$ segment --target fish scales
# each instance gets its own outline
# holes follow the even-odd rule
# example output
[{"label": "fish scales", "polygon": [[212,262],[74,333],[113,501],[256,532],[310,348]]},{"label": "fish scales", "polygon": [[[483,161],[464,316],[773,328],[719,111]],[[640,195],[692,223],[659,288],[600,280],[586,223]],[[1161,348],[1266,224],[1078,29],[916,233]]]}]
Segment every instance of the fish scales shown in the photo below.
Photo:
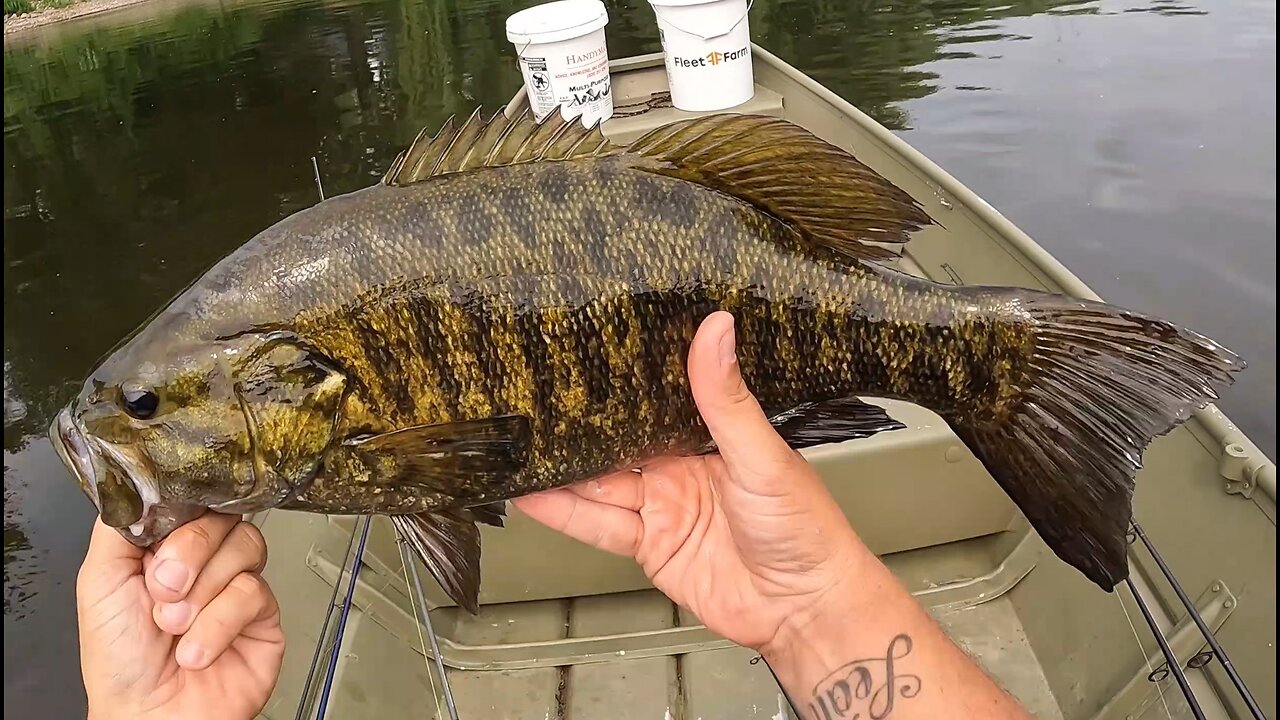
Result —
[{"label": "fish scales", "polygon": [[[646,173],[613,159],[507,167],[403,189],[374,188],[364,201],[369,209],[390,205],[379,193],[415,193],[401,213],[367,223],[358,218],[374,210],[351,206],[349,222],[376,237],[395,238],[378,223],[411,226],[448,248],[471,246],[465,260],[341,312],[303,313],[294,322],[328,355],[366,383],[383,404],[371,409],[398,427],[510,414],[527,416],[536,422],[530,464],[505,491],[508,496],[590,477],[665,450],[687,450],[707,442],[693,404],[684,374],[685,353],[700,320],[716,308],[738,316],[743,374],[769,412],[854,393],[920,397],[943,376],[969,378],[973,363],[987,364],[969,340],[982,326],[951,336],[951,350],[930,355],[938,362],[912,362],[913,349],[946,345],[934,328],[949,323],[957,299],[867,271],[805,257],[792,229],[701,186]],[[830,328],[873,352],[846,353],[835,362],[817,352],[820,328]],[[460,488],[456,495],[424,497],[415,511],[501,499],[481,488]],[[889,297],[906,311],[893,321],[863,315],[859,297]],[[934,406],[947,410],[942,401],[988,405],[993,398],[967,394],[968,383],[957,392],[941,385]],[[476,216],[509,218],[492,224],[496,234],[451,236]],[[631,346],[609,340],[615,363],[602,351],[601,337],[634,337]],[[325,492],[329,479],[321,476],[303,501]],[[444,362],[430,360],[422,348],[444,348]],[[508,383],[531,390],[509,397],[500,388]],[[646,397],[647,413],[635,413],[630,402]],[[566,217],[595,218],[570,229]],[[503,317],[537,318],[513,327]],[[544,367],[535,366],[529,358],[547,358]],[[989,395],[993,385],[974,384]],[[434,388],[450,388],[441,399]]]},{"label": "fish scales", "polygon": [[503,500],[633,467],[657,456],[714,451],[687,380],[687,354],[702,320],[719,309],[734,314],[741,374],[784,440],[795,449],[893,431],[904,426],[859,396],[894,397],[926,406],[946,420],[1059,556],[1108,591],[1127,573],[1125,531],[1142,450],[1229,384],[1244,362],[1209,339],[1164,321],[1112,306],[1027,289],[944,285],[899,273],[885,264],[929,218],[910,196],[843,151],[780,119],[725,114],[679,121],[619,148],[594,129],[566,125],[557,114],[541,125],[526,114],[470,120],[433,138],[422,135],[375,186],[329,199],[268,228],[212,268],[105,358],[50,429],[54,446],[106,520],[137,545],[150,545],[205,509],[242,513],[273,507],[316,512],[388,514],[451,598],[472,612],[479,606],[479,522],[501,524]]}]

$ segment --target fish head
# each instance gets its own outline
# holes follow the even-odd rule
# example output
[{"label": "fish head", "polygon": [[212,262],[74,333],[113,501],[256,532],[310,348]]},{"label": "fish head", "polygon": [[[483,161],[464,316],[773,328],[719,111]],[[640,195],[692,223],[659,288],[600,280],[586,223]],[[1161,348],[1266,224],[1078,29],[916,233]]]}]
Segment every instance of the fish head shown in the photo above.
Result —
[{"label": "fish head", "polygon": [[76,398],[58,413],[49,431],[54,448],[98,509],[101,519],[135,545],[146,547],[160,541],[178,527],[210,510],[243,514],[276,506],[302,491],[314,477],[333,439],[347,378],[316,351],[288,333],[250,333],[204,342],[166,341],[163,333],[149,333],[135,338],[107,357],[90,375]]}]

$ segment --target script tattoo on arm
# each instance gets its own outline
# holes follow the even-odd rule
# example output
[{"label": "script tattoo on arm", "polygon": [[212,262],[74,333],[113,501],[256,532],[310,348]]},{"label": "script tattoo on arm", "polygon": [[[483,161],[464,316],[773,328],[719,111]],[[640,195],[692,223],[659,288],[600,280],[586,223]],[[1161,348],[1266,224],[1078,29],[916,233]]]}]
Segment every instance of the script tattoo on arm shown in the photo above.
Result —
[{"label": "script tattoo on arm", "polygon": [[808,707],[809,715],[815,720],[881,720],[890,716],[898,699],[909,699],[918,695],[922,687],[920,676],[900,672],[895,664],[909,655],[912,650],[912,639],[906,634],[898,634],[890,642],[883,657],[874,657],[854,660],[840,667],[820,681],[814,688]]}]

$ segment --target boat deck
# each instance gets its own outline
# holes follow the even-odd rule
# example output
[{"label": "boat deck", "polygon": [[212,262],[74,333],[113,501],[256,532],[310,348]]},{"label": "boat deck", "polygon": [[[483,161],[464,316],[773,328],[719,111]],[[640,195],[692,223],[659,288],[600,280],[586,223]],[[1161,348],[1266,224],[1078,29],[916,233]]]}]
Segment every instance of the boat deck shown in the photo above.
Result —
[{"label": "boat deck", "polygon": [[[745,648],[724,647],[672,655],[628,657],[624,650],[609,659],[574,665],[488,670],[448,669],[448,677],[460,717],[547,720],[559,718],[610,718],[618,720],[736,720],[792,717],[769,669]],[[334,676],[328,718],[408,717],[449,719],[432,663],[414,634],[412,616],[384,599],[390,588],[377,586],[388,579],[367,566],[361,572]],[[585,638],[698,625],[694,620],[653,589],[605,595],[486,605],[477,617],[455,611],[435,621],[448,627],[448,636],[463,646],[502,647],[567,638]],[[283,619],[289,643],[282,679],[263,717],[272,720],[294,718],[314,646],[332,643],[319,637],[332,589],[311,547],[318,533],[344,543],[351,521],[284,512],[269,512],[262,522],[276,557],[309,557],[316,572],[303,574],[283,565],[270,565],[264,575],[274,587],[288,582],[290,596],[308,598],[290,607]],[[1040,719],[1063,718],[1011,600],[999,597],[987,602],[930,608],[951,637]]]}]

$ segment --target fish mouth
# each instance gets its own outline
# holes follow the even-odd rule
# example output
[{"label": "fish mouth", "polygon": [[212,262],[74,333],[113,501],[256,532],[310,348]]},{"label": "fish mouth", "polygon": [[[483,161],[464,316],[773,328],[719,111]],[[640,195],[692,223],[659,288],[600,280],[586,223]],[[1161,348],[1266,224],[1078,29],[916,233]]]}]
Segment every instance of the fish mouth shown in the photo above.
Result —
[{"label": "fish mouth", "polygon": [[97,472],[94,466],[92,453],[78,424],[73,418],[69,409],[64,408],[57,415],[49,431],[49,435],[55,450],[63,462],[74,475],[84,491],[96,505],[100,506],[97,490]]},{"label": "fish mouth", "polygon": [[50,429],[50,437],[58,455],[75,476],[82,489],[103,515],[103,499],[99,491],[102,481],[109,479],[124,483],[140,499],[142,507],[140,516],[133,523],[116,525],[103,516],[104,522],[115,527],[134,544],[145,547],[155,542],[150,531],[156,524],[156,509],[160,502],[159,488],[154,475],[147,463],[129,448],[103,440],[86,432],[83,427],[73,416],[68,407],[59,412]]}]

